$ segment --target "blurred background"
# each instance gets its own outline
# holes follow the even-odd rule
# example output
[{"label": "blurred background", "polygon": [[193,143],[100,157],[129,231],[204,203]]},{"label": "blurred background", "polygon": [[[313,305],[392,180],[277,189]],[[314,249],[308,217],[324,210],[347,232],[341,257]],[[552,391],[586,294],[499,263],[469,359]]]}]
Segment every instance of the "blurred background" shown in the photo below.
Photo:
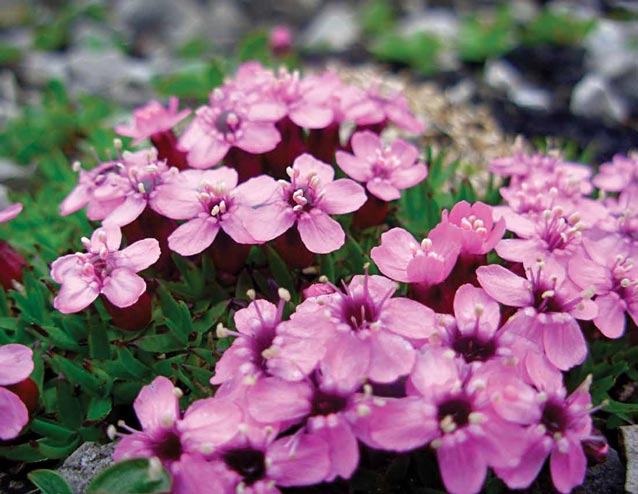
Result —
[{"label": "blurred background", "polygon": [[[24,121],[24,108],[39,104],[52,85],[73,101],[90,94],[125,112],[150,100],[174,94],[191,103],[202,100],[234,62],[254,58],[274,63],[286,63],[304,67],[340,66],[376,76],[400,75],[402,84],[428,86],[430,98],[444,98],[443,115],[455,108],[475,112],[486,108],[501,132],[510,135],[522,134],[530,139],[549,136],[588,153],[593,160],[603,160],[638,145],[638,0],[473,1],[379,0],[352,2],[309,0],[279,0],[275,2],[224,0],[118,0],[110,1],[0,0],[0,128],[7,134],[0,142],[0,154],[22,162],[30,162],[29,150],[17,149],[8,141],[26,138],[21,134],[13,135],[16,118],[46,134],[46,123]],[[446,127],[434,119],[433,127]]]}]

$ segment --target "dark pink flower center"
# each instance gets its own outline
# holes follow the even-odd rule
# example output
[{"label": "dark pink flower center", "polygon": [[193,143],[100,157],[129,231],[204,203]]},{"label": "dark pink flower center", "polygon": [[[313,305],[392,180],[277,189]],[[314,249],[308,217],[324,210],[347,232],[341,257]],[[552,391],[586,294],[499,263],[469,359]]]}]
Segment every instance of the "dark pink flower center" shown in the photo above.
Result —
[{"label": "dark pink flower center", "polygon": [[559,207],[554,209],[544,211],[543,222],[540,233],[541,237],[546,243],[549,251],[560,250],[565,249],[571,245],[575,245],[580,241],[582,226],[578,221],[577,217],[569,218],[565,218]]},{"label": "dark pink flower center", "polygon": [[343,302],[343,310],[342,314],[343,320],[349,324],[353,330],[363,329],[378,319],[377,309],[371,300],[367,299],[354,298],[348,297]]},{"label": "dark pink flower center", "polygon": [[165,429],[160,436],[160,437],[153,441],[152,449],[156,456],[163,460],[179,461],[182,453],[182,445],[179,436],[171,429]]},{"label": "dark pink flower center", "polygon": [[241,119],[238,114],[234,111],[230,110],[226,110],[221,113],[217,118],[215,122],[215,126],[218,131],[223,134],[235,133],[241,125]]},{"label": "dark pink flower center", "polygon": [[467,363],[478,361],[483,362],[488,360],[495,355],[497,347],[495,341],[491,339],[486,341],[483,340],[474,335],[463,336],[459,335],[452,344],[453,349],[462,356]]},{"label": "dark pink flower center", "polygon": [[224,453],[222,457],[227,467],[241,475],[246,485],[251,485],[264,477],[266,473],[265,458],[264,452],[250,448],[244,448],[240,449],[234,449]]},{"label": "dark pink flower center", "polygon": [[567,427],[568,423],[568,417],[565,408],[561,403],[554,401],[548,401],[545,405],[541,419],[541,423],[545,426],[549,435],[553,435],[556,433],[563,433]]},{"label": "dark pink flower center", "polygon": [[347,406],[348,402],[347,398],[340,395],[326,392],[320,390],[316,390],[312,402],[312,408],[311,415],[329,415],[343,411]]},{"label": "dark pink flower center", "polygon": [[447,433],[446,426],[454,425],[454,429],[463,427],[469,423],[469,416],[472,411],[471,402],[465,397],[462,396],[451,398],[441,403],[438,408],[438,419],[443,431]]}]

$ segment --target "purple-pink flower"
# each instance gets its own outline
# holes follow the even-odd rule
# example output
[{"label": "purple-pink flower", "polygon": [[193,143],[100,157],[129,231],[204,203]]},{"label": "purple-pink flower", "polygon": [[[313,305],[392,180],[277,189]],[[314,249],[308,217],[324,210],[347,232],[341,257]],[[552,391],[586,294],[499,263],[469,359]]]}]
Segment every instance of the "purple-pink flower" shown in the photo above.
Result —
[{"label": "purple-pink flower", "polygon": [[348,179],[334,180],[334,171],[333,167],[316,159],[307,153],[297,158],[288,170],[290,182],[282,181],[271,198],[260,206],[256,207],[250,216],[246,218],[245,225],[252,236],[259,241],[268,241],[277,237],[296,225],[302,241],[309,251],[322,254],[331,252],[340,248],[345,243],[345,234],[341,226],[329,215],[350,213],[362,206],[366,199],[364,189],[353,181]]},{"label": "purple-pink flower", "polygon": [[133,110],[133,121],[131,125],[119,125],[115,126],[115,130],[119,135],[134,138],[133,144],[136,145],[140,143],[145,139],[151,137],[155,134],[161,133],[171,129],[185,118],[192,112],[189,108],[178,112],[179,100],[175,97],[171,97],[167,108],[163,107],[160,103],[154,100],[139,108]]},{"label": "purple-pink flower", "polygon": [[0,346],[0,418],[0,440],[8,440],[17,437],[29,420],[29,413],[26,406],[16,394],[4,387],[16,384],[28,378],[34,369],[33,356],[32,350],[22,344],[8,344]]},{"label": "purple-pink flower", "polygon": [[179,226],[168,238],[169,247],[183,256],[193,255],[201,252],[213,243],[219,231],[222,230],[236,242],[243,244],[253,244],[260,243],[246,230],[244,219],[253,214],[252,208],[257,206],[272,197],[279,187],[273,178],[264,175],[251,179],[237,187],[238,175],[234,168],[220,167],[214,170],[187,170],[176,175],[172,181],[158,188],[156,202],[157,211],[170,218],[188,221]]},{"label": "purple-pink flower", "polygon": [[457,227],[458,234],[461,244],[461,254],[476,255],[488,254],[494,247],[502,238],[505,231],[505,220],[502,218],[494,222],[494,211],[492,207],[481,202],[470,204],[465,201],[460,201],[453,206],[450,212],[444,210],[442,214],[442,223],[446,223]]},{"label": "purple-pink flower", "polygon": [[23,209],[23,205],[20,203],[15,203],[8,206],[0,211],[0,223],[6,222],[11,220],[17,216]]},{"label": "purple-pink flower", "polygon": [[336,152],[336,160],[340,168],[349,176],[358,182],[365,183],[368,191],[377,198],[387,202],[400,198],[400,190],[410,188],[425,179],[427,175],[427,169],[425,165],[418,161],[418,151],[416,147],[400,139],[396,139],[389,146],[384,145],[378,135],[369,131],[355,132],[351,139],[353,154],[342,151]]},{"label": "purple-pink flower", "polygon": [[147,238],[134,243],[122,250],[119,250],[122,236],[119,228],[105,227],[96,230],[90,239],[83,237],[82,242],[87,251],[63,256],[54,261],[51,266],[51,278],[62,285],[58,294],[54,300],[54,307],[62,313],[73,313],[83,310],[102,294],[115,306],[123,308],[133,305],[146,290],[146,282],[136,273],[154,264],[161,255],[158,240]]}]

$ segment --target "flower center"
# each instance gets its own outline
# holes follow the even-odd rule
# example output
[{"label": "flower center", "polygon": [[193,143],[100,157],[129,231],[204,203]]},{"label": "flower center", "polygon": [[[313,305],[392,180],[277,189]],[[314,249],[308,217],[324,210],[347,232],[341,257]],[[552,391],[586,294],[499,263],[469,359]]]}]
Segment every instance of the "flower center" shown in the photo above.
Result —
[{"label": "flower center", "polygon": [[257,450],[249,448],[230,450],[223,455],[223,460],[230,469],[242,476],[244,481],[247,485],[251,485],[264,477],[266,473],[265,458],[263,451]]},{"label": "flower center", "polygon": [[454,350],[461,355],[467,363],[478,361],[483,362],[488,360],[496,354],[496,345],[493,340],[483,341],[478,338],[474,335],[470,336],[461,336],[456,339],[452,345]]},{"label": "flower center", "polygon": [[237,113],[231,110],[226,110],[220,114],[217,118],[215,122],[215,126],[218,131],[223,134],[235,133],[241,125],[241,120],[237,114]]},{"label": "flower center", "polygon": [[180,459],[182,452],[181,442],[179,436],[172,430],[166,430],[163,434],[153,445],[153,451],[160,459],[176,461]]},{"label": "flower center", "polygon": [[313,396],[311,415],[329,415],[343,411],[346,407],[348,402],[345,397],[338,395],[324,392],[318,389]]},{"label": "flower center", "polygon": [[549,434],[553,435],[556,433],[562,433],[566,428],[568,420],[564,407],[559,403],[552,401],[548,401],[545,405],[541,419],[541,423],[545,426]]},{"label": "flower center", "polygon": [[343,302],[343,320],[347,322],[353,330],[357,331],[357,330],[366,328],[369,324],[374,323],[377,319],[376,307],[367,299],[362,300],[349,298]]},{"label": "flower center", "polygon": [[469,423],[469,417],[472,410],[471,405],[468,399],[463,397],[456,397],[447,400],[438,406],[438,418],[441,430],[444,433],[450,433],[458,428],[463,427]]}]

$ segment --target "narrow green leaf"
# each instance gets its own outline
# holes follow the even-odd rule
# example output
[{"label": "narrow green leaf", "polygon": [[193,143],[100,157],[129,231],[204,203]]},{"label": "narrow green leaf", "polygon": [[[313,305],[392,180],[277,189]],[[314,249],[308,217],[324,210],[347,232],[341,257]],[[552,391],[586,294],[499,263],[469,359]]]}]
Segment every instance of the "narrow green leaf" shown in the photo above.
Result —
[{"label": "narrow green leaf", "polygon": [[87,489],[87,494],[153,494],[166,493],[170,492],[171,482],[170,474],[163,468],[156,469],[151,467],[149,460],[140,458],[119,462],[103,471],[94,478]]},{"label": "narrow green leaf", "polygon": [[27,475],[29,479],[35,486],[39,488],[42,494],[72,494],[71,488],[65,479],[61,475],[54,471],[45,469],[39,469],[31,472]]}]

